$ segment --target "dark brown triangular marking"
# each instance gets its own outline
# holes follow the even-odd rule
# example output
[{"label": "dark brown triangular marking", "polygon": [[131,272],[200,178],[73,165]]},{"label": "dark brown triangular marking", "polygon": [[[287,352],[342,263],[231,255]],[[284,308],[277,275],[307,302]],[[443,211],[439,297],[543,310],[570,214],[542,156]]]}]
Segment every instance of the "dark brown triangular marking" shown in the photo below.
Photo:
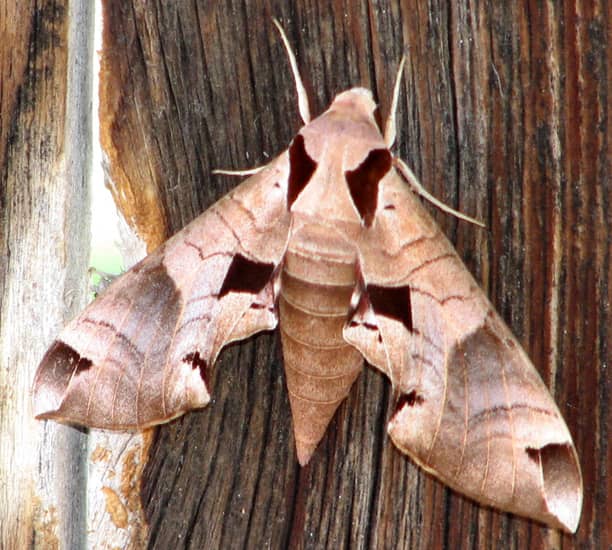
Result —
[{"label": "dark brown triangular marking", "polygon": [[218,296],[221,298],[230,292],[242,292],[256,295],[264,288],[269,281],[274,270],[274,265],[271,263],[262,263],[251,260],[237,253],[233,258]]},{"label": "dark brown triangular marking", "polygon": [[[41,362],[46,362],[52,364],[54,372],[57,376],[72,375],[73,373],[76,375],[91,368],[93,364],[91,360],[82,356],[73,348],[60,340],[56,340],[46,354]],[[65,374],[59,374],[58,370],[64,371]]]},{"label": "dark brown triangular marking", "polygon": [[386,287],[374,285],[368,285],[366,291],[375,314],[399,321],[405,326],[407,330],[412,332],[413,328],[412,321],[410,297],[410,290],[408,286],[396,287]]},{"label": "dark brown triangular marking", "polygon": [[350,171],[346,171],[345,176],[352,199],[366,227],[371,227],[376,213],[378,195],[378,185],[380,181],[390,169],[392,161],[392,157],[388,149],[373,149],[368,155],[364,161],[354,170]]},{"label": "dark brown triangular marking", "polygon": [[294,139],[289,148],[289,155],[290,167],[287,196],[287,206],[290,208],[299,195],[307,185],[317,167],[317,163],[306,152],[303,135],[298,134]]}]

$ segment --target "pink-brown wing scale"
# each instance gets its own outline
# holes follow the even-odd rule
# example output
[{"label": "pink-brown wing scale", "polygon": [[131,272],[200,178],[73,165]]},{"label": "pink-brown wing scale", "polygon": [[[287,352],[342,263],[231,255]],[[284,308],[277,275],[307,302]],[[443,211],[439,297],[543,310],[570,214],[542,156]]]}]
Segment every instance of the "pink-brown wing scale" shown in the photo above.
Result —
[{"label": "pink-brown wing scale", "polygon": [[284,153],[262,171],[248,179],[120,278],[65,328],[41,362],[34,383],[34,406],[37,417],[111,429],[140,428],[168,421],[193,408],[208,404],[207,374],[223,345],[263,330],[273,329],[277,323],[274,287],[278,266],[286,249],[290,220],[286,204],[288,160]]},{"label": "pink-brown wing scale", "polygon": [[388,432],[395,445],[428,471],[452,487],[483,503],[574,531],[579,519],[582,500],[582,481],[577,457],[570,434],[558,409],[537,372],[516,340],[490,304],[449,243],[403,180],[392,169],[381,182],[379,200],[374,226],[363,234],[359,247],[362,284],[355,298],[355,312],[344,332],[345,338],[364,354],[367,360],[388,375],[400,396],[396,410],[389,423]]}]

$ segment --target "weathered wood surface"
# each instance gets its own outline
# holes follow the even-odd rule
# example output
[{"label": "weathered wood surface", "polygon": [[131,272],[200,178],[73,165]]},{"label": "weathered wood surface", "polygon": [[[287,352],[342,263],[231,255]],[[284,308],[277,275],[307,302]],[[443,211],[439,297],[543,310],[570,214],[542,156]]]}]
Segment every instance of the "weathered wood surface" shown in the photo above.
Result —
[{"label": "weathered wood surface", "polygon": [[[394,72],[403,50],[409,54],[400,106],[398,154],[410,164],[428,189],[447,203],[488,223],[485,232],[434,210],[434,214],[525,347],[558,402],[576,442],[586,482],[582,522],[576,536],[563,535],[523,519],[485,509],[445,489],[399,453],[384,434],[392,404],[388,382],[372,369],[365,369],[308,467],[300,470],[296,463],[282,364],[275,335],[263,335],[225,350],[213,375],[213,401],[205,411],[193,413],[158,430],[141,487],[152,548],[607,548],[610,544],[610,446],[610,308],[612,227],[609,129],[610,6],[603,0],[591,2],[448,3],[394,2],[122,2],[106,0],[108,47],[117,52],[113,83],[120,89],[106,144],[116,150],[110,178],[126,197],[131,218],[151,243],[178,229],[237,183],[232,178],[210,176],[212,168],[243,168],[261,164],[285,148],[299,126],[294,87],[286,59],[270,17],[279,17],[295,49],[315,114],[325,109],[335,94],[357,84],[372,88],[387,114]],[[36,357],[30,341],[16,362],[30,374],[53,334],[46,328]],[[6,224],[16,215],[5,206],[14,200],[2,162],[3,253],[8,249]],[[56,298],[39,297],[28,311],[37,327],[42,313],[61,309]],[[2,345],[6,346],[6,294],[10,287],[2,284]],[[27,387],[7,386],[10,376],[2,379],[2,391],[16,391],[25,400]],[[2,405],[3,436],[11,413]]]},{"label": "weathered wood surface", "polygon": [[30,389],[36,366],[50,342],[66,321],[84,306],[89,234],[88,174],[90,161],[91,70],[93,10],[89,3],[44,1],[35,3],[0,0],[0,548],[9,550],[31,548],[80,548],[85,540],[85,434],[72,428],[34,421],[30,400]]}]

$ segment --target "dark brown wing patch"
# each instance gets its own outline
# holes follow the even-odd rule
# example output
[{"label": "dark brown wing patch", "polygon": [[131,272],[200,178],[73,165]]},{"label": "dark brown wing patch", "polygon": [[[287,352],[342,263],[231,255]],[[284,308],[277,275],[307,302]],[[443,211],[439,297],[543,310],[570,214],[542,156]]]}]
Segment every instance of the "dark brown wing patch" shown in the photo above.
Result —
[{"label": "dark brown wing patch", "polygon": [[309,182],[317,167],[317,163],[310,157],[306,151],[303,136],[299,133],[294,139],[289,148],[290,171],[289,172],[287,196],[287,205],[290,209],[294,202]]},{"label": "dark brown wing patch", "polygon": [[410,297],[410,290],[408,286],[394,287],[387,287],[375,285],[367,285],[366,291],[373,309],[376,314],[401,322],[409,332],[413,331],[412,315]]},{"label": "dark brown wing patch", "polygon": [[386,149],[373,149],[368,155],[364,161],[354,170],[345,171],[345,176],[352,199],[366,227],[371,227],[376,213],[378,198],[378,185],[380,181],[390,169],[392,160],[390,152]]},{"label": "dark brown wing patch", "polygon": [[275,266],[271,263],[262,263],[250,260],[240,254],[236,254],[231,263],[219,293],[220,298],[231,292],[243,292],[257,295],[266,285],[269,281]]}]

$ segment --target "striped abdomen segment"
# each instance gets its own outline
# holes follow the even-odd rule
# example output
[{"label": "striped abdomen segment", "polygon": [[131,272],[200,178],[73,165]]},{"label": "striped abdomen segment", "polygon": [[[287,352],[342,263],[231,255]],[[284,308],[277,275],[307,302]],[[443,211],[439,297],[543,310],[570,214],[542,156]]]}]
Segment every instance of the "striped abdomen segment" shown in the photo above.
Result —
[{"label": "striped abdomen segment", "polygon": [[353,250],[337,246],[326,236],[322,244],[319,239],[313,240],[309,231],[309,240],[297,239],[291,243],[286,254],[281,279],[281,290],[279,300],[279,321],[288,389],[292,412],[298,459],[302,465],[307,463],[340,403],[345,399],[363,364],[363,356],[343,339],[342,330],[346,322],[352,293],[355,285],[355,255]]}]

